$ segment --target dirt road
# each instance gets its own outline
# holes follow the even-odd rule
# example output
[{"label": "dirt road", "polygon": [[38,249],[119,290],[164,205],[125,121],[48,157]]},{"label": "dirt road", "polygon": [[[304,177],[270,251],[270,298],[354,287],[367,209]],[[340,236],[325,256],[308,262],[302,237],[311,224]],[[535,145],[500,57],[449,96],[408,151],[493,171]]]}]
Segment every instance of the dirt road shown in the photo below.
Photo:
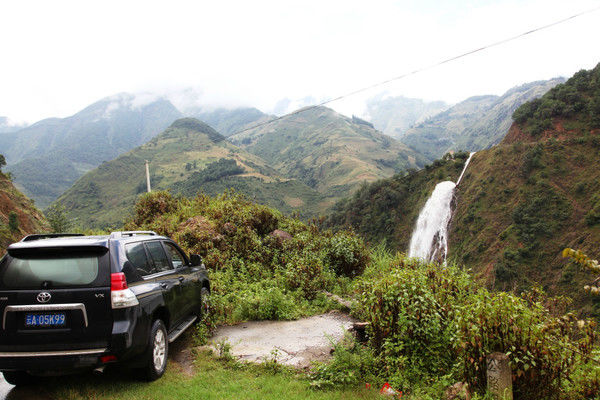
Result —
[{"label": "dirt road", "polygon": [[219,347],[219,343],[225,341],[231,345],[231,354],[245,361],[260,362],[273,357],[273,352],[276,351],[277,361],[284,364],[300,368],[309,366],[312,360],[323,360],[330,357],[331,343],[339,341],[355,321],[343,313],[330,313],[292,321],[263,321],[249,322],[231,326],[219,328],[211,340],[213,348]]}]

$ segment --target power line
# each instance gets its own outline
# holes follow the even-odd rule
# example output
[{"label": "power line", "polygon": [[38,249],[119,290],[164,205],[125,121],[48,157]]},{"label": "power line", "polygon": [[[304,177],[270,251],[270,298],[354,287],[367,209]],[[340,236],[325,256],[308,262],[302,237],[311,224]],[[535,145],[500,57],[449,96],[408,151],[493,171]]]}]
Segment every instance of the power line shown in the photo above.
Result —
[{"label": "power line", "polygon": [[366,91],[425,71],[468,56],[521,38],[526,36],[552,27],[564,23],[581,16],[600,10],[599,6],[556,21],[498,41],[437,62],[391,78],[341,95],[313,105],[299,109],[289,113],[257,124],[234,133],[229,137],[254,129],[276,122],[284,118],[317,108],[325,105]]}]

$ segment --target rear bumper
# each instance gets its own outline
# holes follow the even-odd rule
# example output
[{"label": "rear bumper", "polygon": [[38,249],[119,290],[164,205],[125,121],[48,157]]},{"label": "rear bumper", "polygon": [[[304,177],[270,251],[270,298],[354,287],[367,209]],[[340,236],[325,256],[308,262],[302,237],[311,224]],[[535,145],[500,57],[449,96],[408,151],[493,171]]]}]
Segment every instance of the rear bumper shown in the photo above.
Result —
[{"label": "rear bumper", "polygon": [[97,349],[68,350],[60,351],[19,352],[0,352],[0,371],[11,370],[43,371],[54,370],[66,370],[86,368],[91,368],[101,364],[100,356],[107,352],[107,348],[101,348]]}]

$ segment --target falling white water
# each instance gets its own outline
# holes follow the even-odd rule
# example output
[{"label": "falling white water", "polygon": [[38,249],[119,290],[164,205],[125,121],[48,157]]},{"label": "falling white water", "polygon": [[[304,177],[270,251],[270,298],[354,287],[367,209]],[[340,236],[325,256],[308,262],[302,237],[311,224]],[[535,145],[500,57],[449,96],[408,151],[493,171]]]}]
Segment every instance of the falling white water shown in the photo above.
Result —
[{"label": "falling white water", "polygon": [[452,209],[451,204],[453,199],[456,186],[460,183],[468,165],[474,153],[471,153],[464,166],[460,176],[456,183],[449,181],[445,181],[437,184],[431,196],[427,201],[420,213],[414,230],[411,239],[409,251],[409,257],[416,257],[428,261],[441,260],[445,261],[447,256],[448,248],[448,234],[447,230],[452,214]]}]

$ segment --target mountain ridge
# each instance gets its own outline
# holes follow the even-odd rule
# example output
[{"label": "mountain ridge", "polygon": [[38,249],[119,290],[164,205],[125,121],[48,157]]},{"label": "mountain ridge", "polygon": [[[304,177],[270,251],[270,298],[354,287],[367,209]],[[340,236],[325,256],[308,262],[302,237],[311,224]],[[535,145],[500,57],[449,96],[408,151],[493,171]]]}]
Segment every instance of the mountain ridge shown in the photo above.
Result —
[{"label": "mountain ridge", "polygon": [[184,118],[175,121],[164,131],[146,143],[110,161],[104,163],[84,175],[56,201],[67,208],[80,225],[97,227],[116,226],[122,222],[134,205],[136,197],[146,189],[144,166],[145,160],[149,161],[153,190],[166,189],[189,197],[201,192],[212,195],[220,194],[227,189],[232,188],[260,202],[277,205],[282,210],[290,213],[301,207],[306,216],[314,216],[324,197],[301,183],[292,181],[281,176],[258,157],[246,152],[232,144],[207,124],[192,118]]},{"label": "mountain ridge", "polygon": [[558,84],[565,81],[562,77],[544,81],[536,81],[513,87],[501,96],[489,95],[473,96],[431,117],[422,123],[408,130],[402,138],[403,142],[432,160],[440,158],[447,152],[453,150],[475,151],[488,148],[500,142],[509,129],[512,123],[512,113],[522,104],[528,101],[539,97]]}]

